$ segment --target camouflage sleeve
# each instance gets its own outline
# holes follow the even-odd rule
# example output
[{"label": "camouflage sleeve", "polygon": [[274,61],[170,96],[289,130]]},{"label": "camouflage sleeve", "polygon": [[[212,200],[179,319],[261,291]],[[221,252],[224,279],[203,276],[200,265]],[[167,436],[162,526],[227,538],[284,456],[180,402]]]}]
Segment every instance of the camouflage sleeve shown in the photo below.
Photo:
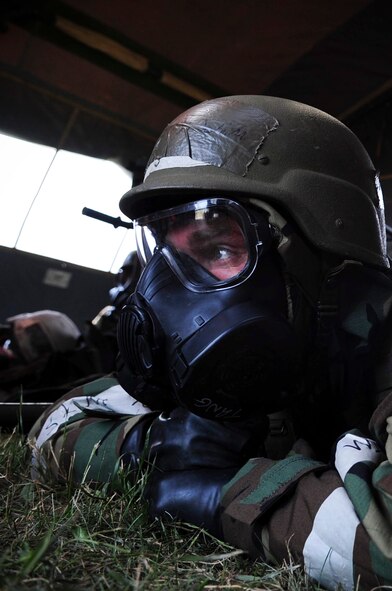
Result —
[{"label": "camouflage sleeve", "polygon": [[335,590],[339,584],[345,590],[369,590],[379,585],[392,585],[392,393],[373,416],[371,424],[376,440],[367,438],[354,431],[343,435],[336,444],[333,464],[328,466],[296,454],[279,461],[258,458],[249,461],[222,491],[222,520],[225,540],[250,552],[252,556],[273,562],[292,559],[303,564],[306,572],[328,589]]},{"label": "camouflage sleeve", "polygon": [[121,446],[127,434],[148,412],[153,418],[157,413],[150,413],[150,409],[135,400],[122,388],[114,377],[108,376],[83,385],[73,390],[57,401],[41,415],[28,434],[28,442],[32,451],[32,478],[43,480],[69,481],[79,483],[84,481],[107,482],[114,479],[119,468]]}]

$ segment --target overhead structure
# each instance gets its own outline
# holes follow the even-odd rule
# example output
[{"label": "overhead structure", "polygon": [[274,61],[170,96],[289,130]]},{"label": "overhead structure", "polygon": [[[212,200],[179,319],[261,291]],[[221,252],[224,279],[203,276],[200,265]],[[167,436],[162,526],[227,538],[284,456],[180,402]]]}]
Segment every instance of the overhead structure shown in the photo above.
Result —
[{"label": "overhead structure", "polygon": [[310,0],[246,0],[239,2],[197,0],[161,1],[99,0],[3,0],[0,16],[0,131],[57,147],[114,160],[134,171],[137,181],[155,141],[165,125],[187,107],[206,99],[229,94],[267,94],[299,100],[327,111],[347,123],[362,139],[381,172],[387,194],[392,192],[388,185],[392,178],[392,123],[390,111],[392,92],[392,3],[388,0],[331,0],[327,3]]}]

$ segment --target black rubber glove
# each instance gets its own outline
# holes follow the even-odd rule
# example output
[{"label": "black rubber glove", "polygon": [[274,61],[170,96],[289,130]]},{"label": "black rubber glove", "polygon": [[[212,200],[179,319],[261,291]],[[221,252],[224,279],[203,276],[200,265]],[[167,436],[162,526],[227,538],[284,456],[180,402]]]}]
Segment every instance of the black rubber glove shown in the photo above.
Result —
[{"label": "black rubber glove", "polygon": [[260,443],[265,439],[266,421],[262,420],[239,423],[221,423],[199,417],[182,408],[176,408],[169,415],[162,414],[152,422],[148,437],[149,460],[153,466],[144,495],[149,503],[149,510],[152,517],[168,516],[174,519],[189,522],[206,529],[216,536],[220,536],[220,515],[219,506],[222,487],[228,482],[249,458],[259,455],[261,451]]},{"label": "black rubber glove", "polygon": [[154,418],[156,421],[157,413],[146,413],[140,420],[129,432],[121,447],[120,453],[123,462],[129,470],[129,475],[134,475],[141,469],[141,463],[144,457],[146,437],[149,429]]}]

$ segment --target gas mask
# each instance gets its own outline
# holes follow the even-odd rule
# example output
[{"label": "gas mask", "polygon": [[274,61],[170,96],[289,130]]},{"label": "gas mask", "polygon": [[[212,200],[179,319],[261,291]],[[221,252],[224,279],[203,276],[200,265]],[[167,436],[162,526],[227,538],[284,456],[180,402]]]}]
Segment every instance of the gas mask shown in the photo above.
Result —
[{"label": "gas mask", "polygon": [[216,197],[203,199],[175,207],[138,219],[135,223],[139,255],[145,267],[134,292],[121,312],[118,328],[119,349],[124,361],[133,375],[142,377],[144,381],[171,393],[173,401],[206,418],[221,420],[242,420],[257,412],[272,413],[286,405],[290,392],[295,386],[298,364],[297,340],[287,317],[286,287],[276,252],[272,247],[272,230],[265,215],[257,210],[248,212],[242,205],[229,199]]}]

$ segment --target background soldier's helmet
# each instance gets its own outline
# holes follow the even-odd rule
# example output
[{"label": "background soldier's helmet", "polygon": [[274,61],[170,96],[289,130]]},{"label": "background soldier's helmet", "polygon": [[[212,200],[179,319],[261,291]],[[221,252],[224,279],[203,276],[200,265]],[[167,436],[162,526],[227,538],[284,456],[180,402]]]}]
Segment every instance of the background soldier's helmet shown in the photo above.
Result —
[{"label": "background soldier's helmet", "polygon": [[285,217],[293,220],[307,240],[319,250],[335,254],[344,259],[352,259],[381,268],[389,268],[386,251],[385,226],[382,195],[376,171],[366,151],[355,135],[341,122],[317,109],[286,99],[262,96],[235,96],[220,98],[202,103],[188,110],[168,125],[157,142],[148,164],[144,181],[124,195],[120,203],[121,211],[132,219],[181,203],[195,200],[201,195],[229,196],[238,201],[255,199],[268,203]]}]

